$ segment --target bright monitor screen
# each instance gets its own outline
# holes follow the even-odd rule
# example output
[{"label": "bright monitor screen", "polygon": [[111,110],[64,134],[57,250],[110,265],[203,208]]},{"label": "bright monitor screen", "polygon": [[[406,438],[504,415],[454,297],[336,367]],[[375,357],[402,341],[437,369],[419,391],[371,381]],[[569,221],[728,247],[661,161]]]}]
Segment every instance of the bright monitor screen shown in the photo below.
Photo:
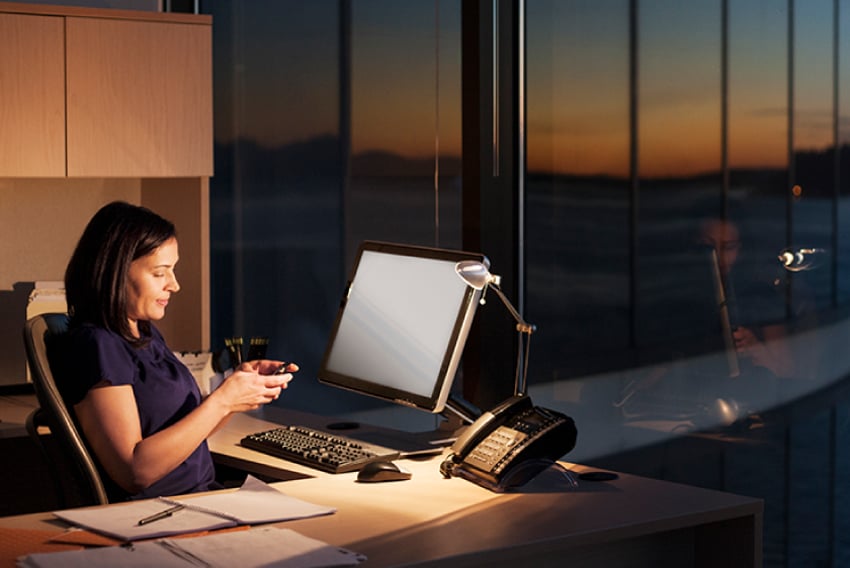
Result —
[{"label": "bright monitor screen", "polygon": [[465,284],[455,271],[456,263],[463,260],[477,260],[489,266],[487,258],[481,254],[434,248],[367,241],[360,246],[329,340],[318,374],[320,382],[438,414],[444,409],[481,292]]}]

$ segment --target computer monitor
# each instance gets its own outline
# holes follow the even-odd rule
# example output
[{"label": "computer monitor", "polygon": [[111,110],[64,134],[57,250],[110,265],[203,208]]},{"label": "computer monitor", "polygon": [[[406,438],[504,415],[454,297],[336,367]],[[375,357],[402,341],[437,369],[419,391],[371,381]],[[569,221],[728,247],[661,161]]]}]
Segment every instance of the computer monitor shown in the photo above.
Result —
[{"label": "computer monitor", "polygon": [[366,240],[359,248],[329,339],[317,377],[323,383],[432,413],[439,413],[444,410],[481,293],[464,283],[454,270],[458,261],[475,260],[490,265],[484,254]]},{"label": "computer monitor", "polygon": [[640,336],[649,348],[646,352],[651,358],[649,362],[675,362],[674,367],[687,372],[677,374],[720,378],[737,376],[740,371],[733,333],[735,318],[731,310],[735,304],[734,292],[722,271],[717,251],[713,245],[702,243],[691,243],[682,248],[680,253],[669,257],[676,260],[657,272],[657,280],[663,283],[663,288],[659,287],[653,303],[645,308],[643,320],[652,322]]},{"label": "computer monitor", "polygon": [[737,377],[740,373],[739,363],[733,333],[733,329],[730,317],[726,286],[721,272],[717,253],[715,249],[709,250],[709,256],[711,267],[711,273],[721,335],[723,339],[723,348],[725,355],[728,372],[729,377]]}]

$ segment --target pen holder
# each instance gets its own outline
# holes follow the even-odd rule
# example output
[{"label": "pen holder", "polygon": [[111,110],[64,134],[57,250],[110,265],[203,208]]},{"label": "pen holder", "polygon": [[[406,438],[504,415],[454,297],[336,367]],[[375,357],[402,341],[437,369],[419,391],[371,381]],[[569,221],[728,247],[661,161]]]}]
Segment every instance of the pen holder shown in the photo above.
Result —
[{"label": "pen holder", "polygon": [[232,337],[224,339],[230,362],[230,367],[235,370],[244,361],[249,361],[265,359],[269,343],[268,337],[264,336],[254,336],[249,339],[248,346],[247,356],[243,358],[243,347],[244,341],[242,337]]},{"label": "pen holder", "polygon": [[230,358],[230,367],[234,369],[238,368],[243,361],[242,354],[243,337],[232,337],[224,339]]},{"label": "pen holder", "polygon": [[249,346],[246,360],[250,361],[264,359],[266,356],[269,341],[268,337],[251,337],[249,341]]}]

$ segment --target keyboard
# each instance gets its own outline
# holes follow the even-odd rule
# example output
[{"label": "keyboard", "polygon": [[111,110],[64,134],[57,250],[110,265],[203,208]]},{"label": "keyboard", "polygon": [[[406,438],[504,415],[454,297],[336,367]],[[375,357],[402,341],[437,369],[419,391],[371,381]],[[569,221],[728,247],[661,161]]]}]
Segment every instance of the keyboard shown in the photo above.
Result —
[{"label": "keyboard", "polygon": [[298,425],[289,425],[251,434],[243,438],[239,443],[244,447],[330,473],[344,473],[359,470],[364,464],[374,461],[395,459],[401,456],[398,451],[384,447],[365,443],[349,438]]}]

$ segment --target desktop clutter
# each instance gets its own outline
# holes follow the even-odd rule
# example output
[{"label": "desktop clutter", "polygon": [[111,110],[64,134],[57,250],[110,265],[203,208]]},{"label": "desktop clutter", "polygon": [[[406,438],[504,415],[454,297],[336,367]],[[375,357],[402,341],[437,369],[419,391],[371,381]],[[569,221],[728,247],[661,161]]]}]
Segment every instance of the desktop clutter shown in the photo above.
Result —
[{"label": "desktop clutter", "polygon": [[[527,395],[514,395],[492,410],[484,413],[458,436],[439,469],[444,478],[459,477],[496,492],[505,492],[522,486],[544,470],[556,464],[559,459],[574,448],[577,437],[576,425],[571,418],[559,412],[534,405]],[[409,480],[413,475],[395,461],[400,458],[444,452],[440,446],[407,447],[407,451],[367,442],[369,435],[352,428],[351,435],[343,435],[301,425],[282,425],[272,429],[250,434],[241,439],[240,444],[245,447],[332,474],[357,472],[356,482],[363,483]]]},{"label": "desktop clutter", "polygon": [[[529,342],[537,327],[525,321],[500,288],[501,277],[490,272],[490,260],[481,253],[366,240],[360,244],[316,377],[325,384],[438,415],[448,408],[470,423],[454,444],[439,470],[446,478],[461,477],[498,493],[523,485],[575,447],[577,432],[573,419],[559,412],[535,406],[525,392]],[[477,308],[485,304],[485,294],[490,289],[516,321],[515,329],[524,348],[518,349],[514,395],[489,412],[469,411],[449,394]],[[357,470],[360,482],[399,481],[410,477],[391,462],[412,452],[364,440],[358,431],[349,437],[294,425],[252,434],[241,439],[241,445],[334,474]]]},{"label": "desktop clutter", "polygon": [[[577,430],[573,419],[561,413],[534,405],[527,395],[516,395],[504,401],[491,411],[485,412],[462,432],[441,464],[440,471],[444,478],[460,477],[495,492],[504,492],[521,487],[543,471],[555,465],[560,458],[574,448],[577,438]],[[379,459],[363,464],[356,477],[358,482],[374,482],[408,480],[412,474],[394,461]],[[602,472],[591,472],[582,479],[589,480],[612,480],[609,476],[601,477]]]},{"label": "desktop clutter", "polygon": [[336,508],[317,505],[287,495],[249,475],[243,485],[236,492],[216,492],[174,500],[167,498],[135,501],[117,506],[80,508],[56,511],[55,515],[73,526],[113,540],[116,546],[105,546],[103,541],[97,547],[57,552],[38,552],[17,558],[17,566],[24,568],[55,568],[142,567],[175,568],[196,566],[223,567],[239,566],[246,567],[298,566],[302,567],[353,566],[367,559],[361,554],[308,537],[293,530],[274,526],[269,523],[335,514]]}]

